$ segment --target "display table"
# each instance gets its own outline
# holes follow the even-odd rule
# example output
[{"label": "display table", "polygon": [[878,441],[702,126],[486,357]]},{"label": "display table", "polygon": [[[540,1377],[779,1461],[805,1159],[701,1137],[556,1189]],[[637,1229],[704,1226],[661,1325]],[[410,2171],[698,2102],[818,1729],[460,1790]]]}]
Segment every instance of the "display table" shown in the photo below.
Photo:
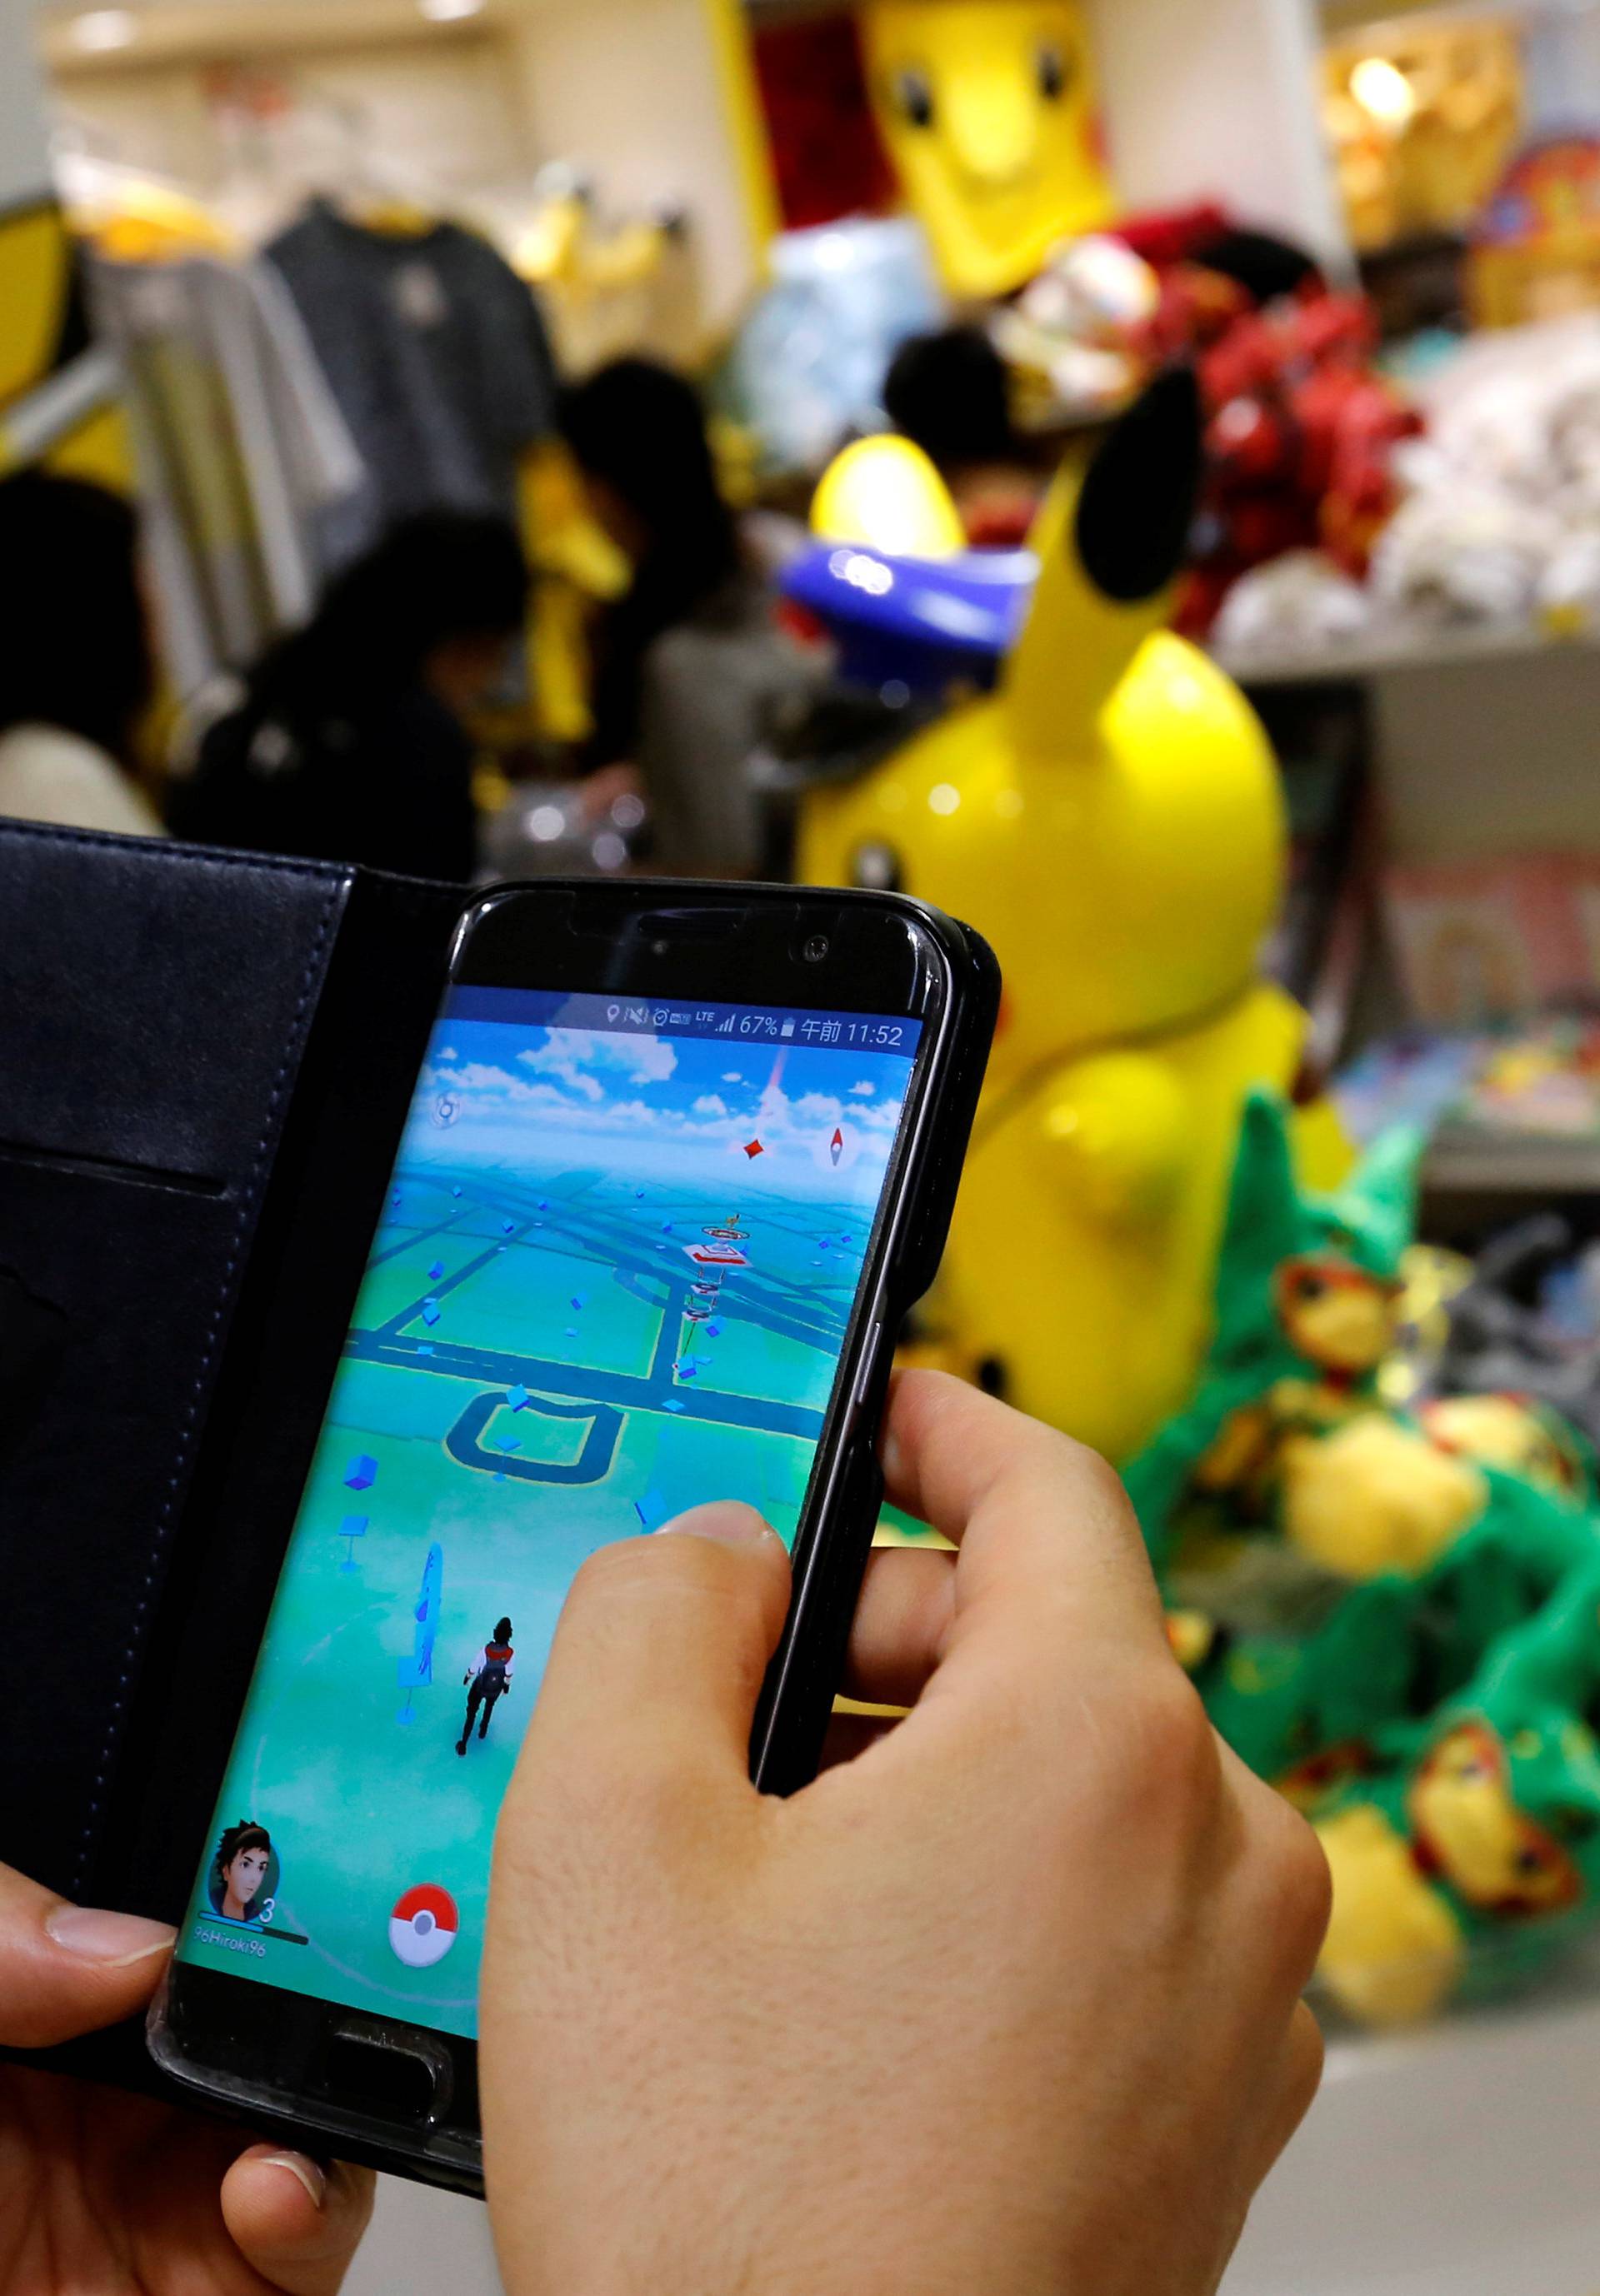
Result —
[{"label": "display table", "polygon": [[1600,2287],[1600,2184],[1594,2169],[1600,2139],[1600,1950],[1595,1950],[1524,2005],[1459,2016],[1415,2036],[1387,2040],[1338,2040],[1330,2048],[1324,2089],[1301,2136],[1261,2194],[1222,2296],[1593,2296]]}]

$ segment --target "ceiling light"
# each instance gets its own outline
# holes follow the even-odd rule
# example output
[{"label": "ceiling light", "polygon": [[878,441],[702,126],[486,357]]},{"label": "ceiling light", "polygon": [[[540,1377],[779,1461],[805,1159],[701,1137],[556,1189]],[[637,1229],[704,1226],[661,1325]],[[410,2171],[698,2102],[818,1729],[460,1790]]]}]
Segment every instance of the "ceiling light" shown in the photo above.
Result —
[{"label": "ceiling light", "polygon": [[106,53],[132,45],[138,33],[135,14],[124,8],[103,8],[78,14],[70,20],[70,35],[76,47],[86,53]]},{"label": "ceiling light", "polygon": [[1384,57],[1374,56],[1361,60],[1351,71],[1350,86],[1356,101],[1376,122],[1397,132],[1408,125],[1417,111],[1417,97],[1409,79],[1393,62]]},{"label": "ceiling light", "polygon": [[485,0],[418,0],[420,12],[432,21],[442,22],[464,20],[480,12]]}]

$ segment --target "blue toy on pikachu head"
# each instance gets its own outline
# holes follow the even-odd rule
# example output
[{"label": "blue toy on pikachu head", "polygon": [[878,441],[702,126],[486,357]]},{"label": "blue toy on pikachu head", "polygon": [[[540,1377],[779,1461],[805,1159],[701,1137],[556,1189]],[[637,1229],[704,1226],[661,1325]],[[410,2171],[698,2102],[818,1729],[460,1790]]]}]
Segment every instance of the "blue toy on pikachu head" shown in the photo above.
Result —
[{"label": "blue toy on pikachu head", "polygon": [[[1194,380],[1181,370],[1158,377],[1090,455],[1059,473],[1032,537],[1039,570],[1030,609],[993,693],[960,701],[860,781],[816,789],[801,807],[795,873],[807,882],[894,884],[971,921],[995,946],[1007,985],[988,1084],[932,1315],[945,1359],[1116,1458],[1130,1456],[1188,1396],[1209,1339],[1212,1281],[1245,1096],[1259,1085],[1287,1092],[1300,1069],[1304,1015],[1257,967],[1284,887],[1285,829],[1278,774],[1263,730],[1240,691],[1207,657],[1164,627],[1196,498],[1202,422]],[[1332,1119],[1308,1162],[1308,1176],[1332,1182],[1340,1173]],[[859,445],[848,495],[865,509],[874,496]],[[841,488],[823,481],[830,527],[839,536]]]}]

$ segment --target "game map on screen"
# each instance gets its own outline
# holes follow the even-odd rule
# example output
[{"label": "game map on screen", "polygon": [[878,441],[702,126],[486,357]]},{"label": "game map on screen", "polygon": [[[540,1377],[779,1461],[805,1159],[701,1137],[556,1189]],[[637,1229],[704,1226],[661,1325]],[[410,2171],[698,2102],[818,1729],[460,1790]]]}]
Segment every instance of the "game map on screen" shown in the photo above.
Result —
[{"label": "game map on screen", "polygon": [[587,1554],[713,1497],[748,1500],[791,1542],[799,1521],[913,1067],[920,1026],[906,1018],[462,988],[453,992],[431,1037],[178,1951],[185,1962],[471,2037],[494,1829],[567,1587]]}]

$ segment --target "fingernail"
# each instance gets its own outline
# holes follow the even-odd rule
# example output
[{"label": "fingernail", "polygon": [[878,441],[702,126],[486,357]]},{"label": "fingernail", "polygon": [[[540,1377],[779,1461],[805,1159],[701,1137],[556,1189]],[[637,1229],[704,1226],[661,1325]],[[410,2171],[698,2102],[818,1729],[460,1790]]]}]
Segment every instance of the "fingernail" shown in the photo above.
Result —
[{"label": "fingernail", "polygon": [[318,2210],[324,2207],[326,2191],[326,2177],[318,2164],[308,2156],[291,2152],[265,2156],[263,2165],[275,2166],[287,2170],[298,2179]]},{"label": "fingernail", "polygon": [[661,1526],[657,1535],[686,1534],[732,1546],[754,1547],[778,1537],[755,1508],[737,1502],[722,1502],[695,1507]]},{"label": "fingernail", "polygon": [[125,1966],[171,1948],[176,1932],[165,1923],[105,1909],[64,1906],[53,1912],[45,1923],[47,1932],[60,1947],[77,1956],[110,1966]]}]

